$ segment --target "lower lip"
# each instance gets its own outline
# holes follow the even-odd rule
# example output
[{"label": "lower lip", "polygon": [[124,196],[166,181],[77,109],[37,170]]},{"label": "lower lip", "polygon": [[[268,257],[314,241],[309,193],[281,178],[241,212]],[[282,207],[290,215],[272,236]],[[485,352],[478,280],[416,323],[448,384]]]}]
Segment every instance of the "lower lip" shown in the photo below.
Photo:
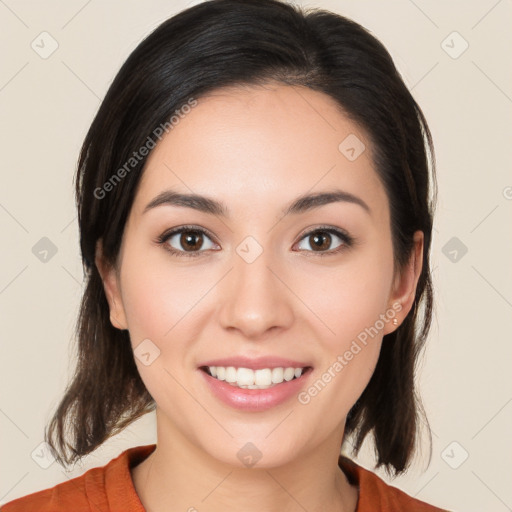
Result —
[{"label": "lower lip", "polygon": [[217,379],[200,369],[199,370],[213,394],[224,403],[234,408],[246,411],[252,411],[254,412],[267,410],[280,404],[297,395],[304,386],[311,372],[311,367],[303,375],[290,381],[286,381],[266,389],[249,389],[239,388]]}]

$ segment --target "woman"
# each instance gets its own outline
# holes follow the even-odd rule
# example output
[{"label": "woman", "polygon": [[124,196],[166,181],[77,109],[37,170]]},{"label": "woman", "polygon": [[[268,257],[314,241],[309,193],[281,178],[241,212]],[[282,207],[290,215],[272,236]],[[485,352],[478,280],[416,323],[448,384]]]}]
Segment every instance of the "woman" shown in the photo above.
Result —
[{"label": "woman", "polygon": [[356,454],[367,434],[373,434],[378,464],[394,475],[407,470],[416,446],[420,404],[414,388],[414,366],[429,330],[433,301],[429,262],[435,187],[432,140],[426,121],[381,43],[355,22],[326,11],[306,11],[275,0],[212,0],[186,10],[163,23],[135,49],[114,80],[85,139],[80,158],[76,182],[81,247],[87,282],[77,326],[79,357],[76,373],[46,432],[46,439],[59,463],[69,464],[88,454],[143,414],[156,409],[158,444],[128,449],[104,467],[92,469],[80,477],[11,502],[1,510],[99,510],[104,511],[223,510],[310,511],[441,510],[400,492],[339,452],[352,442]]}]

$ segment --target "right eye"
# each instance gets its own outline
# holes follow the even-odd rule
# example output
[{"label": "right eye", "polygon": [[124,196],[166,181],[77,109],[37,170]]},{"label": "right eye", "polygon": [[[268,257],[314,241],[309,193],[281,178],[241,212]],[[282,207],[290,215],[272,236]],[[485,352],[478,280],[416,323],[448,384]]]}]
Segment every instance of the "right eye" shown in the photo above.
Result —
[{"label": "right eye", "polygon": [[200,255],[206,250],[200,250],[204,243],[205,239],[210,240],[211,246],[205,249],[212,249],[216,245],[212,243],[209,235],[205,230],[192,226],[182,226],[182,227],[168,231],[161,235],[156,241],[161,244],[173,255],[179,257],[195,257]]}]

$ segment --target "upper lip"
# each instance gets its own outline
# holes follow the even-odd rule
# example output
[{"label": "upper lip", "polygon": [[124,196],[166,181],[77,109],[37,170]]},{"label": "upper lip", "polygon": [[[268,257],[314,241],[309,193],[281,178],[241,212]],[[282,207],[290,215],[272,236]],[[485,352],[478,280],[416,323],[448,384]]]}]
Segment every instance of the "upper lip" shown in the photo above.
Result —
[{"label": "upper lip", "polygon": [[247,368],[255,370],[259,369],[283,367],[303,368],[311,366],[309,363],[301,362],[295,360],[272,356],[265,356],[254,358],[243,356],[238,356],[234,357],[229,357],[209,360],[199,365],[199,367],[214,366],[243,368]]}]

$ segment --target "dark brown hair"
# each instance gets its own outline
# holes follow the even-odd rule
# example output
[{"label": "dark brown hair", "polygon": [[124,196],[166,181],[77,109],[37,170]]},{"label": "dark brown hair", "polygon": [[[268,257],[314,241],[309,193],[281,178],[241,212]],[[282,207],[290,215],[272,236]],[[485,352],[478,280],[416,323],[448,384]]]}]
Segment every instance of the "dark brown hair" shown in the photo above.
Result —
[{"label": "dark brown hair", "polygon": [[433,298],[429,258],[436,191],[433,144],[425,117],[405,85],[384,46],[364,28],[345,17],[320,9],[307,10],[276,0],[210,0],[185,10],[164,22],[132,52],[110,86],[83,143],[76,176],[76,192],[81,250],[86,282],[77,324],[77,368],[62,400],[45,431],[45,439],[59,463],[68,464],[89,453],[145,413],[155,410],[156,405],[141,379],[135,363],[128,332],[113,328],[100,275],[94,261],[97,240],[102,240],[104,261],[115,267],[126,221],[148,156],[126,165],[135,151],[155,139],[156,128],[166,124],[173,113],[192,99],[224,86],[263,85],[272,82],[308,87],[332,97],[344,112],[369,135],[374,165],[389,198],[395,268],[401,270],[410,257],[416,229],[424,233],[423,267],[416,291],[414,306],[398,329],[385,336],[374,375],[346,418],[345,437],[352,437],[355,454],[368,434],[373,434],[378,465],[395,474],[405,471],[414,452],[420,425],[421,402],[415,391],[415,366],[431,325]]}]

